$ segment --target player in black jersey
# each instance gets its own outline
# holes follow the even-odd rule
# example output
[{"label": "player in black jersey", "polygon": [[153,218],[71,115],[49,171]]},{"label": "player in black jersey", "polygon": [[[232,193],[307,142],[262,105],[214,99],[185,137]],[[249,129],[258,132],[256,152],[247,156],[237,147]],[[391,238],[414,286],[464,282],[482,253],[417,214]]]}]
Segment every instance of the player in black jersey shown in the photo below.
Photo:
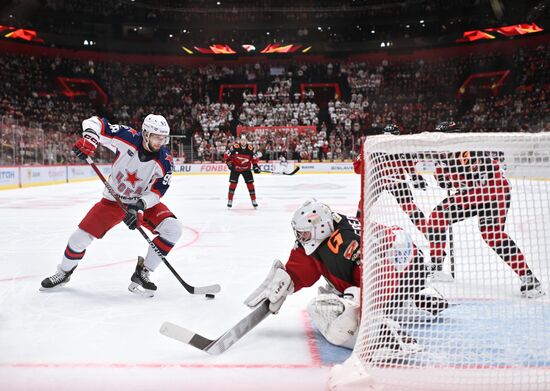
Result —
[{"label": "player in black jersey", "polygon": [[239,177],[242,175],[248,189],[251,201],[254,208],[258,207],[256,196],[252,171],[255,173],[260,173],[261,171],[258,165],[259,158],[255,152],[253,146],[249,144],[244,134],[239,141],[231,145],[225,153],[224,155],[224,159],[231,173],[229,181],[228,200],[227,207],[231,208],[235,191],[238,183]]},{"label": "player in black jersey", "polygon": [[[274,313],[278,312],[287,296],[303,288],[313,286],[322,276],[327,281],[327,287],[319,289],[319,294],[308,304],[308,313],[323,336],[332,344],[352,348],[355,342],[359,323],[359,287],[361,283],[360,257],[361,237],[361,223],[354,217],[332,212],[327,205],[314,199],[306,201],[293,215],[292,226],[297,239],[285,266],[280,260],[275,261],[266,279],[245,301],[248,306],[255,307],[266,299],[270,301],[270,310]],[[385,227],[377,224],[376,231],[385,239],[380,241],[379,260],[384,272],[388,271],[390,276],[380,301],[386,316],[381,327],[386,338],[380,344],[399,350],[409,350],[416,342],[404,333],[398,323],[393,320],[394,310],[401,309],[404,302],[413,301],[418,311],[430,312],[433,317],[448,305],[444,299],[431,297],[421,293],[425,286],[427,273],[424,266],[424,260],[422,252],[418,250],[408,235],[398,227]]]}]

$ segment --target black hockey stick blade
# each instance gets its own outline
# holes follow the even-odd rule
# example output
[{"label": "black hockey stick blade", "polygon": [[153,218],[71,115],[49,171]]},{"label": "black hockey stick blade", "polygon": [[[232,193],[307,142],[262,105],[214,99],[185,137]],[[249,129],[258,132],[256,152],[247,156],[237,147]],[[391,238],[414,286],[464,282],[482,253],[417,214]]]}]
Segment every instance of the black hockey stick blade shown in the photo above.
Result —
[{"label": "black hockey stick blade", "polygon": [[216,340],[212,340],[191,331],[182,327],[169,322],[164,322],[160,329],[160,333],[166,336],[194,347],[212,355],[217,355],[221,354],[230,348],[235,343],[267,317],[271,313],[269,309],[269,301],[266,300],[235,325]]},{"label": "black hockey stick blade", "polygon": [[298,166],[296,167],[295,167],[293,171],[289,172],[276,172],[269,170],[263,170],[260,172],[264,173],[268,173],[276,175],[278,174],[281,175],[293,175],[297,173],[300,169],[300,167]]},{"label": "black hockey stick blade", "polygon": [[283,175],[293,175],[297,173],[300,169],[300,167],[298,166],[296,167],[295,167],[293,171],[289,173],[287,173],[283,172]]}]

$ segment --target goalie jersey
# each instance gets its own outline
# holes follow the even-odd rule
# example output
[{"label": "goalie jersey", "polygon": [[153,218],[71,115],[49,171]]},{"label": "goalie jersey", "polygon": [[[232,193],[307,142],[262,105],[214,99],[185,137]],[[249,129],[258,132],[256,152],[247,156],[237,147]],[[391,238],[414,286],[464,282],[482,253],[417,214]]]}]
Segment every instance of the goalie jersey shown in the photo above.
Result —
[{"label": "goalie jersey", "polygon": [[[305,287],[310,287],[322,276],[337,290],[342,293],[348,288],[354,286],[361,287],[361,256],[360,252],[361,240],[361,224],[359,220],[350,216],[334,213],[334,231],[311,255],[307,255],[300,243],[296,241],[285,267],[294,284],[295,292]],[[418,257],[418,261],[423,260],[423,256],[407,233],[399,227],[395,226],[390,227],[375,223],[369,231],[374,235],[375,246],[381,267],[386,268],[388,275],[393,277],[392,285],[398,284],[400,276],[408,270],[413,260]]]},{"label": "goalie jersey", "polygon": [[312,254],[308,256],[301,245],[297,241],[285,266],[288,273],[292,278],[296,291],[302,288],[311,286],[322,276],[340,292],[352,286],[360,286],[361,277],[359,264],[360,260],[360,239],[361,229],[360,222],[356,218],[334,213],[334,231]]},{"label": "goalie jersey", "polygon": [[[160,202],[160,198],[164,195],[169,186],[173,169],[173,160],[166,147],[161,147],[159,151],[155,153],[148,152],[143,147],[143,138],[141,133],[129,126],[110,124],[107,119],[94,116],[83,121],[82,125],[83,131],[91,131],[99,136],[99,143],[116,153],[116,156],[108,182],[125,204],[134,204],[141,199],[144,203],[147,210]],[[105,187],[103,197],[112,201],[116,201]]]}]

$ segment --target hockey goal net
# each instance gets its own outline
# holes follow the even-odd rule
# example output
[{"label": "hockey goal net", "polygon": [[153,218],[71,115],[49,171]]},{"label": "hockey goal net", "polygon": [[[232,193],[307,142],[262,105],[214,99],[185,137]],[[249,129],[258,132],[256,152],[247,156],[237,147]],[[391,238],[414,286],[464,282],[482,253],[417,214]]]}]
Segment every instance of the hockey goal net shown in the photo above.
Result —
[{"label": "hockey goal net", "polygon": [[548,294],[550,269],[550,133],[524,134],[517,133],[475,134],[424,133],[410,136],[376,136],[368,138],[363,148],[362,201],[362,316],[357,342],[350,358],[331,370],[329,385],[330,390],[550,390],[550,299]]}]

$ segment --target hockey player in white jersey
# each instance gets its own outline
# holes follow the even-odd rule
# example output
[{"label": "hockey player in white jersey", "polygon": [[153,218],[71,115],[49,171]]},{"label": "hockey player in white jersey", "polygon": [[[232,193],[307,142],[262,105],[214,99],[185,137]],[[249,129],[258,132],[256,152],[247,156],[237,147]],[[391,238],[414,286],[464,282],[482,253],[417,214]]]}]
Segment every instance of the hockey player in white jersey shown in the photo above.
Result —
[{"label": "hockey player in white jersey", "polygon": [[[157,235],[152,241],[163,255],[167,255],[182,234],[181,225],[169,208],[160,201],[169,186],[173,168],[173,160],[165,146],[168,142],[170,129],[165,118],[161,115],[149,114],[144,120],[141,132],[127,126],[110,124],[106,118],[92,117],[82,122],[83,135],[75,144],[73,150],[78,157],[83,160],[93,155],[99,143],[117,153],[108,182],[126,206],[127,212],[118,206],[108,189],[104,189],[102,199],[93,206],[70,237],[63,256],[56,273],[42,281],[40,290],[48,290],[65,285],[83,257],[87,248],[94,239],[100,239],[113,227],[123,221],[132,231],[140,225]],[[139,257],[135,271],[131,278],[130,291],[152,297],[157,288],[148,275],[161,263],[161,259],[150,246],[145,258]]]}]

